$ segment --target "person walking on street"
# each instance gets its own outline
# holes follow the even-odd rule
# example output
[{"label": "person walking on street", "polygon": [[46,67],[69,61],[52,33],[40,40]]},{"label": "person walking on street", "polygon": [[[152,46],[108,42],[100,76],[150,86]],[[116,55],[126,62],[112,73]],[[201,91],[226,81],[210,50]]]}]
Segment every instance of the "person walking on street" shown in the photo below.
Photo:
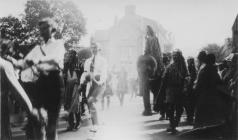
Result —
[{"label": "person walking on street", "polygon": [[[166,90],[162,89],[164,83],[161,82],[160,86],[159,84],[160,88],[159,92],[156,98],[156,102],[154,106],[154,110],[159,112],[161,116],[160,116],[159,120],[163,120],[168,119],[167,108],[167,104],[166,104],[164,99],[165,97],[165,91]],[[171,53],[167,53],[165,54],[164,52],[163,57],[163,67],[164,65],[163,72],[164,72],[167,67],[168,67],[171,62]]]},{"label": "person walking on street", "polygon": [[169,117],[170,126],[167,130],[168,132],[172,132],[173,134],[177,132],[176,128],[178,125],[180,121],[180,117],[181,117],[183,111],[182,100],[183,97],[182,92],[183,90],[185,77],[187,76],[187,71],[184,58],[183,58],[182,54],[183,53],[178,50],[176,51],[174,51],[172,55],[173,61],[166,69],[163,75],[163,85],[166,87],[162,87],[165,89],[165,101],[167,105],[167,113]]},{"label": "person walking on street", "polygon": [[107,106],[107,109],[109,109],[111,100],[111,96],[113,95],[112,84],[112,73],[108,73],[108,75],[106,83],[106,88],[104,93],[103,94],[101,102],[102,108],[103,111],[105,108],[105,97],[107,101],[106,100],[107,104],[106,102]]},{"label": "person walking on street", "polygon": [[87,84],[88,88],[88,92],[87,96],[88,102],[89,111],[91,115],[92,123],[93,127],[91,130],[92,132],[96,132],[99,124],[97,108],[96,109],[96,104],[99,99],[103,94],[106,88],[107,70],[107,63],[105,59],[99,54],[98,53],[100,49],[99,48],[98,44],[94,43],[91,44],[91,47],[93,56],[86,60],[86,61],[84,65],[84,72],[81,78],[80,83],[83,84]]},{"label": "person walking on street", "polygon": [[120,106],[123,106],[124,104],[124,99],[126,92],[127,94],[128,88],[127,73],[124,67],[125,66],[122,66],[118,73],[117,78],[118,78],[117,87],[117,95],[119,99],[120,103]]},{"label": "person walking on street", "polygon": [[61,105],[60,103],[61,99],[61,95],[62,91],[61,92],[62,84],[62,78],[60,75],[60,73],[63,68],[64,56],[65,52],[64,43],[62,40],[54,40],[54,34],[56,31],[56,23],[50,18],[45,18],[39,21],[39,26],[40,34],[43,40],[43,44],[37,46],[31,50],[23,60],[17,62],[15,65],[23,69],[30,68],[33,75],[37,75],[36,86],[37,91],[35,104],[38,109],[44,108],[46,110],[48,119],[45,126],[40,126],[39,131],[41,131],[37,135],[35,139],[42,139],[46,138],[49,140],[57,140],[58,138],[56,129]]}]

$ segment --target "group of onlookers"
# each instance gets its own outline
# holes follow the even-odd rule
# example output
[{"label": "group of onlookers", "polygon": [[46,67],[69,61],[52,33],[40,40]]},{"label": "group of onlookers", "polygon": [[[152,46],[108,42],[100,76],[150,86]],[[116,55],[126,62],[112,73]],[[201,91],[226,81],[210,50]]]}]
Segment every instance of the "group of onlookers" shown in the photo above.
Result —
[{"label": "group of onlookers", "polygon": [[237,63],[238,55],[235,53],[233,53],[226,58],[222,63],[216,63],[216,59],[214,54],[208,54],[204,51],[200,52],[196,60],[191,57],[188,58],[186,63],[181,51],[176,50],[171,53],[163,54],[163,58],[164,70],[162,76],[161,83],[157,85],[160,87],[160,88],[155,100],[154,107],[153,106],[154,111],[159,112],[161,117],[160,116],[159,120],[164,120],[168,119],[170,123],[170,127],[166,130],[169,132],[175,133],[177,132],[176,128],[179,124],[182,115],[185,110],[186,114],[186,122],[191,125],[194,125],[194,127],[200,127],[220,124],[227,123],[225,124],[231,123],[235,116],[236,101],[237,95],[237,90],[235,85],[237,85]]},{"label": "group of onlookers", "polygon": [[186,111],[186,120],[188,124],[192,124],[196,127],[208,126],[217,124],[230,123],[232,119],[235,120],[236,103],[237,93],[237,54],[233,53],[226,58],[222,63],[217,63],[215,55],[211,53],[207,53],[206,51],[201,51],[198,55],[197,59],[190,57],[186,61],[181,51],[179,50],[175,50],[171,53],[166,53],[162,54],[160,47],[159,40],[150,26],[147,26],[145,50],[144,54],[138,58],[137,67],[139,79],[139,86],[140,84],[139,92],[143,99],[144,107],[143,116],[148,116],[153,115],[150,100],[150,92],[152,92],[154,96],[153,103],[153,110],[160,113],[161,117],[158,119],[161,120],[168,119],[170,123],[170,127],[166,130],[169,132],[175,133],[177,132],[176,128],[179,124],[184,110]]}]

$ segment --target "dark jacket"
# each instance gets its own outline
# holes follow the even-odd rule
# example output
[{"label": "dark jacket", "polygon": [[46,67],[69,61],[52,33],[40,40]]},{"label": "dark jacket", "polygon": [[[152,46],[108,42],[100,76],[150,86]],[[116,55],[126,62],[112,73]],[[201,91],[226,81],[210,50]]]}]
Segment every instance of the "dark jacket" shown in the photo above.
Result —
[{"label": "dark jacket", "polygon": [[216,88],[221,82],[220,78],[218,74],[216,66],[212,65],[207,65],[198,73],[197,84],[195,89],[197,96],[196,108],[195,119],[195,127],[199,127],[203,126],[212,125],[219,123],[220,123],[225,120],[227,108],[227,104],[223,97],[218,94],[218,92]]}]

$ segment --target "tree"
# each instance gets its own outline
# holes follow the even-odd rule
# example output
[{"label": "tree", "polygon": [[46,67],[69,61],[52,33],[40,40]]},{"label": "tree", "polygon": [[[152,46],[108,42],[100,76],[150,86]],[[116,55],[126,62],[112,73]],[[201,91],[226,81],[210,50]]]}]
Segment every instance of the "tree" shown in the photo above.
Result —
[{"label": "tree", "polygon": [[26,36],[27,30],[23,23],[17,18],[12,16],[9,16],[7,17],[0,18],[0,29],[2,32],[5,39],[13,40],[20,44],[21,43],[27,38],[27,34]]},{"label": "tree", "polygon": [[24,54],[28,53],[35,45],[41,43],[42,39],[41,40],[38,28],[38,21],[44,18],[49,17],[56,21],[58,24],[58,31],[55,36],[57,38],[63,38],[65,41],[65,47],[68,48],[72,47],[75,44],[79,43],[81,36],[86,33],[85,24],[86,24],[85,19],[82,14],[80,10],[76,7],[74,3],[70,2],[64,2],[60,0],[28,0],[25,6],[25,12],[21,18],[17,18],[11,16],[0,18],[0,30],[5,33],[5,38],[15,43],[16,52],[20,50]]},{"label": "tree", "polygon": [[68,48],[68,47],[72,47],[74,43],[78,43],[82,35],[86,34],[85,23],[86,25],[85,19],[82,14],[80,10],[76,7],[74,3],[70,2],[64,2],[60,0],[53,0],[49,1],[45,0],[28,0],[26,4],[25,13],[25,19],[29,28],[33,30],[33,29],[37,30],[38,22],[43,18],[49,17],[55,20],[58,24],[58,31],[56,34],[56,38],[64,38],[66,41],[65,47]]},{"label": "tree", "polygon": [[224,44],[221,46],[220,46],[216,44],[209,44],[201,49],[204,50],[208,52],[208,53],[212,53],[215,54],[216,58],[216,61],[219,62],[223,61],[228,55],[234,51],[234,48],[232,38],[228,38],[230,37],[226,38]]},{"label": "tree", "polygon": [[20,52],[23,54],[25,54],[31,50],[35,44],[41,42],[34,36],[37,36],[37,34],[31,34],[34,33],[30,30],[29,29],[24,21],[12,16],[10,16],[6,17],[0,18],[0,28],[2,35],[2,37],[10,41],[12,46],[16,53]]},{"label": "tree", "polygon": [[216,57],[216,62],[219,62],[223,60],[223,56],[221,52],[221,47],[219,45],[215,44],[209,44],[202,49],[203,50],[207,52],[207,53],[211,53],[215,55]]},{"label": "tree", "polygon": [[39,20],[41,20],[43,18],[48,17],[52,18],[53,17],[53,13],[51,9],[50,4],[48,1],[44,0],[28,0],[25,6],[26,6],[25,9],[25,16],[24,20],[25,19],[27,23],[29,28],[32,29],[36,28],[38,24]]}]

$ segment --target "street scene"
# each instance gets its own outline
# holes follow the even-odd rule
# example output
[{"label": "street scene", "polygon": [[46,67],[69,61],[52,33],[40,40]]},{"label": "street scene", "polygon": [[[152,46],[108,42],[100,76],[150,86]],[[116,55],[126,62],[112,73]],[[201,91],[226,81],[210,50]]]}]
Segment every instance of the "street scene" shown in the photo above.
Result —
[{"label": "street scene", "polygon": [[[111,104],[110,108],[101,111],[100,118],[103,118],[99,131],[97,133],[93,133],[89,131],[90,129],[91,123],[89,119],[88,114],[84,117],[80,128],[71,132],[64,131],[67,128],[66,121],[62,119],[59,123],[58,129],[59,135],[59,139],[62,140],[67,139],[71,140],[78,139],[86,139],[84,140],[91,139],[99,140],[120,139],[124,139],[128,140],[132,139],[147,140],[153,140],[158,136],[162,139],[172,139],[175,137],[172,135],[170,135],[165,132],[169,120],[159,121],[158,122],[159,114],[156,114],[152,116],[145,117],[141,116],[139,112],[143,111],[143,104],[139,103],[142,100],[138,97],[133,99],[126,99],[125,103],[125,107],[121,107],[119,102],[116,98],[112,99],[114,104]],[[24,132],[18,128],[13,134],[14,139],[24,139]],[[182,124],[179,129],[181,132],[192,129],[192,126]],[[125,96],[128,97],[128,95]]]},{"label": "street scene", "polygon": [[179,1],[171,0],[88,0],[0,0],[0,96],[0,140],[97,140],[234,140],[238,140],[238,16],[238,1],[234,0],[225,1],[221,0],[183,0]]},{"label": "street scene", "polygon": [[[112,99],[113,103],[110,107],[105,110],[101,111],[100,118],[103,118],[101,124],[99,131],[96,133],[89,132],[91,124],[88,114],[83,117],[81,127],[77,130],[70,132],[66,131],[67,126],[67,122],[63,119],[60,119],[58,126],[59,138],[61,140],[67,139],[68,140],[83,139],[88,140],[92,139],[99,140],[121,139],[130,140],[134,139],[143,140],[166,139],[169,140],[181,139],[179,140],[198,139],[206,139],[204,140],[213,139],[225,139],[217,131],[216,135],[209,136],[205,133],[200,133],[198,137],[194,135],[184,137],[182,136],[175,136],[170,134],[166,132],[167,125],[170,124],[168,120],[159,121],[160,114],[155,114],[152,116],[145,117],[141,116],[139,112],[143,111],[143,104],[139,103],[142,100],[138,97],[133,99],[127,98],[125,103],[125,107],[121,107],[118,100],[115,98]],[[15,127],[13,130],[13,139],[20,140],[25,138],[24,131],[19,127]],[[192,125],[187,125],[183,116],[181,125],[178,128],[179,134],[183,134],[185,132],[192,130]],[[64,113],[62,111],[62,118]],[[128,97],[130,95],[125,95]]]}]

